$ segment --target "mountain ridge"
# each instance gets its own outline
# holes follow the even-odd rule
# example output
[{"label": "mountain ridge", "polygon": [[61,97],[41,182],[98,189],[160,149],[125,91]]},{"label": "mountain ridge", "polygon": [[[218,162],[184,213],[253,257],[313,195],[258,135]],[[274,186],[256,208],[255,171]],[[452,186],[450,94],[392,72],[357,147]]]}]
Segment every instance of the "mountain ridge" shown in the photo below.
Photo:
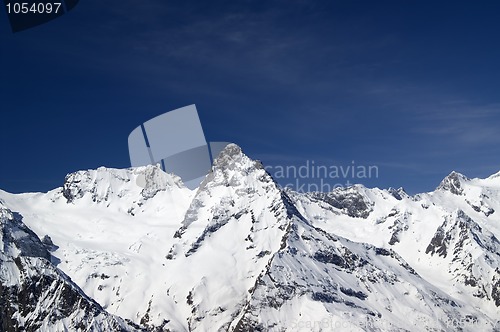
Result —
[{"label": "mountain ridge", "polygon": [[102,168],[68,174],[62,187],[46,193],[15,195],[0,191],[0,204],[24,217],[23,221],[40,239],[48,235],[53,243],[54,268],[68,274],[77,285],[107,313],[130,320],[143,329],[172,331],[321,330],[321,321],[350,330],[412,330],[417,326],[428,329],[448,329],[453,326],[472,331],[478,328],[498,329],[500,281],[499,272],[498,240],[500,232],[500,182],[495,175],[485,179],[469,179],[455,172],[450,173],[433,192],[410,196],[401,189],[370,189],[360,185],[336,189],[329,193],[299,193],[279,186],[259,162],[249,159],[237,145],[227,146],[215,160],[211,170],[197,190],[192,191],[183,187],[181,179],[154,166],[122,170]]}]

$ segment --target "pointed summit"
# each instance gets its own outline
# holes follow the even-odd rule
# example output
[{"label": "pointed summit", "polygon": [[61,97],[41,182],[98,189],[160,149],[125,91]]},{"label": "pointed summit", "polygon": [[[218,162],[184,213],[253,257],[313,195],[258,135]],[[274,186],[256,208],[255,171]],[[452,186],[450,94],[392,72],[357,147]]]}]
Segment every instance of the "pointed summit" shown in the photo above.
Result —
[{"label": "pointed summit", "polygon": [[[242,185],[247,186],[256,179],[268,183],[273,181],[271,177],[264,169],[260,161],[255,161],[244,154],[239,146],[231,143],[224,148],[214,160],[212,168],[198,189],[198,191],[205,189],[207,185],[213,186],[222,185],[229,187],[237,187]],[[254,172],[262,170],[262,174],[257,174]]]},{"label": "pointed summit", "polygon": [[395,198],[398,200],[402,200],[404,198],[408,198],[409,196],[403,187],[399,187],[398,189],[391,187],[390,188],[386,190]]},{"label": "pointed summit", "polygon": [[460,173],[453,171],[446,177],[445,177],[437,188],[437,190],[449,191],[453,194],[458,195],[462,195],[463,193],[463,183],[470,180],[467,177]]},{"label": "pointed summit", "polygon": [[227,169],[225,168],[233,169],[237,166],[248,166],[255,167],[259,169],[263,168],[260,162],[252,160],[247,156],[243,153],[241,147],[233,143],[230,143],[219,153],[214,160],[213,166],[216,168]]}]

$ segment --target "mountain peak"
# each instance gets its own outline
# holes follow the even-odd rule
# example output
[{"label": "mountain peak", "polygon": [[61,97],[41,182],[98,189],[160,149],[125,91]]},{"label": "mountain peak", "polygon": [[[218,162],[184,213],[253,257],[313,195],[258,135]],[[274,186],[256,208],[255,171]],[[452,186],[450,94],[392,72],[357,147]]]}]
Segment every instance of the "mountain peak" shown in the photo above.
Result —
[{"label": "mountain peak", "polygon": [[408,195],[403,187],[399,187],[398,189],[391,187],[390,188],[386,190],[395,198],[398,200],[403,200],[401,199],[406,198],[410,196]]},{"label": "mountain peak", "polygon": [[458,195],[462,195],[463,193],[463,183],[470,180],[467,177],[462,174],[455,171],[452,171],[451,173],[442,180],[440,184],[437,188],[437,190],[449,191],[453,194]]},{"label": "mountain peak", "polygon": [[[10,194],[0,191],[0,256],[0,288],[10,285],[8,301],[0,293],[0,300],[8,304],[6,317],[22,317],[23,328],[37,330],[76,330],[79,325],[91,330],[119,331],[121,326],[96,328],[90,324],[122,324],[112,314],[132,321],[140,329],[151,331],[237,331],[285,329],[293,325],[311,329],[307,322],[341,322],[342,326],[363,327],[374,330],[413,330],[417,325],[423,330],[447,330],[451,326],[466,331],[493,330],[500,314],[499,240],[500,183],[496,180],[469,179],[455,171],[442,180],[439,191],[409,197],[402,189],[368,189],[361,185],[339,188],[327,193],[317,192],[302,193],[280,187],[259,162],[247,157],[239,146],[230,143],[217,157],[204,181],[195,192],[185,188],[179,178],[154,165],[120,170],[105,168],[74,173],[68,177],[63,187],[46,194]],[[61,309],[53,304],[61,304],[71,318],[89,318],[80,325],[78,319],[53,329],[25,324],[24,316],[50,322]],[[24,305],[30,293],[38,294],[29,308]],[[33,229],[34,234],[23,228],[22,223]],[[94,320],[94,313],[101,314],[101,321]],[[63,272],[78,284],[80,291]],[[85,309],[74,306],[83,302]],[[135,330],[124,325],[123,331]]]},{"label": "mountain peak", "polygon": [[242,151],[241,147],[236,144],[232,143],[230,143],[226,145],[226,147],[219,153],[219,157],[221,155],[238,155],[242,153]]},{"label": "mountain peak", "polygon": [[213,164],[214,168],[223,169],[229,168],[230,169],[234,169],[234,167],[238,165],[242,166],[250,163],[256,166],[260,165],[260,162],[256,162],[252,160],[247,156],[243,152],[241,148],[237,145],[233,143],[230,143],[223,149],[215,159]]},{"label": "mountain peak", "polygon": [[212,168],[198,189],[198,191],[203,190],[210,182],[212,185],[223,184],[226,186],[239,186],[244,179],[257,170],[264,169],[260,161],[255,161],[244,154],[239,146],[235,144],[228,144],[219,154],[214,160]]},{"label": "mountain peak", "polygon": [[154,197],[158,192],[173,189],[183,189],[184,187],[179,177],[175,175],[166,173],[162,171],[159,165],[148,165],[135,168],[123,169],[117,169],[101,167],[95,170],[88,170],[71,173],[66,176],[62,190],[63,195],[69,202],[73,202],[85,196],[97,203],[110,201],[114,198],[122,198],[126,196],[131,196],[140,195],[144,199],[148,199]]}]

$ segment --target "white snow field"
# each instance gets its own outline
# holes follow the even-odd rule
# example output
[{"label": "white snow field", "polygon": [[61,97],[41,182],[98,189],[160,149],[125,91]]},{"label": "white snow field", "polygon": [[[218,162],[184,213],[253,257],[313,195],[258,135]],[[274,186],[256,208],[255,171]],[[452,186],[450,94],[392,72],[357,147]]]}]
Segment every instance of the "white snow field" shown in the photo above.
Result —
[{"label": "white snow field", "polygon": [[[41,239],[48,235],[51,241],[42,241],[50,252],[53,269],[67,275],[89,298],[95,300],[109,317],[124,330],[139,328],[169,331],[415,331],[500,331],[500,172],[485,179],[469,179],[453,171],[433,192],[410,196],[401,189],[369,189],[360,185],[337,189],[329,193],[299,193],[279,187],[258,161],[250,160],[237,145],[231,144],[222,151],[198,190],[187,190],[178,176],[165,173],[156,165],[127,169],[102,168],[68,174],[62,187],[46,193],[9,194],[0,190],[0,205],[6,213],[17,213],[21,221]],[[17,278],[7,266],[6,257],[2,262],[2,283],[16,283]],[[27,319],[19,312],[19,322]],[[138,325],[125,324],[125,319]],[[60,330],[47,326],[47,330]]]}]

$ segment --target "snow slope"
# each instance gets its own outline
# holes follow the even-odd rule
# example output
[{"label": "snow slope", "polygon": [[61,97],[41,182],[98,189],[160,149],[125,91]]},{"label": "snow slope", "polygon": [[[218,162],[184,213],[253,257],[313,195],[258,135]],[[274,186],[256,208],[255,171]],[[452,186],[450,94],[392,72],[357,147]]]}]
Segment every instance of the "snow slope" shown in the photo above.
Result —
[{"label": "snow slope", "polygon": [[120,318],[114,317],[105,312],[100,305],[90,298],[62,272],[50,262],[52,258],[46,247],[35,234],[22,223],[20,216],[4,208],[0,208],[0,245],[3,249],[0,253],[0,301],[2,308],[0,315],[0,325],[3,331],[33,331],[38,330],[49,331],[61,331],[65,330],[80,331],[131,331],[136,329]]},{"label": "snow slope", "polygon": [[250,159],[235,145],[228,145],[215,161],[211,171],[196,191],[184,187],[180,178],[163,172],[157,165],[122,170],[102,168],[68,174],[62,187],[49,192],[15,195],[0,191],[0,204],[23,217],[22,222],[41,238],[50,235],[51,268],[65,274],[105,311],[104,315],[127,319],[144,328],[171,331],[231,331],[428,330],[495,330],[500,316],[500,244],[500,173],[485,179],[469,179],[457,173],[450,174],[435,191],[410,197],[402,190],[369,189],[359,185],[337,189],[330,193],[299,193],[281,189],[259,163]]}]

